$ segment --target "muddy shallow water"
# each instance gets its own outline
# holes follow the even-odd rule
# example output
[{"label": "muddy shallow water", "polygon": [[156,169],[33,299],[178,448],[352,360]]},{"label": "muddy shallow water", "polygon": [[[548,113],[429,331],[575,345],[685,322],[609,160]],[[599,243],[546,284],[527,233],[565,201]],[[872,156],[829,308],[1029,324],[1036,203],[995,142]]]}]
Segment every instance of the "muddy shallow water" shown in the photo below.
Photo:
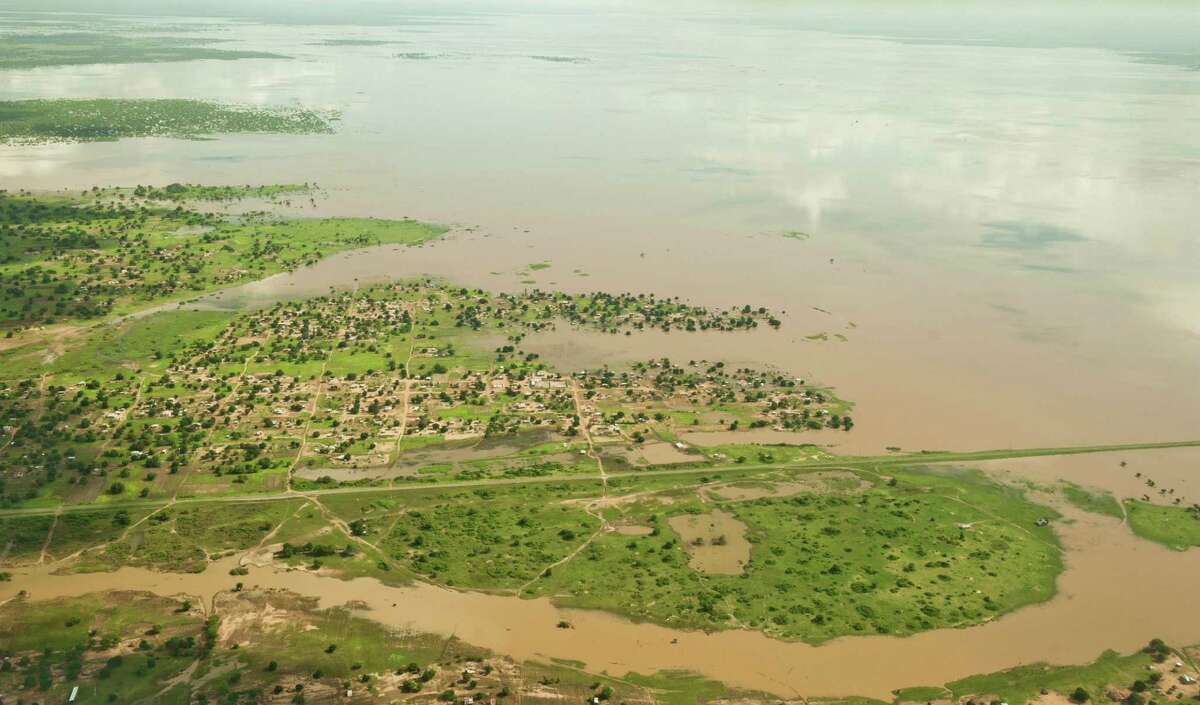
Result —
[{"label": "muddy shallow water", "polygon": [[[809,696],[859,694],[887,699],[895,688],[943,683],[964,676],[1039,661],[1079,663],[1093,659],[1106,648],[1129,652],[1155,637],[1183,645],[1200,639],[1200,622],[1188,609],[1200,580],[1200,549],[1179,553],[1135,538],[1118,520],[1085,514],[1064,506],[1067,520],[1056,524],[1066,550],[1066,566],[1053,599],[972,628],[933,631],[905,638],[875,636],[842,638],[819,646],[775,641],[756,632],[731,631],[706,634],[632,622],[603,612],[559,609],[546,599],[531,600],[450,590],[426,584],[403,588],[385,587],[373,579],[339,580],[307,573],[254,568],[243,581],[252,585],[287,589],[320,598],[324,606],[361,601],[370,617],[388,624],[456,637],[519,659],[556,658],[584,661],[589,669],[619,674],[670,669],[692,670],[734,685],[788,695]],[[55,576],[43,570],[18,571],[12,582],[0,584],[0,600],[24,589],[36,600],[112,589],[139,589],[167,595],[182,593],[208,598],[234,583],[228,572],[232,559],[224,559],[200,575],[160,574],[127,567],[113,573]],[[1200,451],[1184,453],[1110,454],[1093,456],[1090,467],[1071,457],[1051,470],[1041,458],[1029,474],[1034,477],[1058,476],[1086,484],[1098,477],[1095,467],[1117,467],[1122,457],[1156,469],[1162,480],[1189,475],[1200,461]],[[1020,477],[1026,461],[1004,461],[1004,470]],[[555,628],[565,618],[575,629]]]},{"label": "muddy shallow water", "polygon": [[746,525],[728,513],[718,509],[708,513],[692,515],[688,514],[672,517],[669,521],[670,526],[679,534],[689,558],[689,565],[695,570],[706,573],[733,575],[741,574],[750,558],[751,546],[745,537]]}]

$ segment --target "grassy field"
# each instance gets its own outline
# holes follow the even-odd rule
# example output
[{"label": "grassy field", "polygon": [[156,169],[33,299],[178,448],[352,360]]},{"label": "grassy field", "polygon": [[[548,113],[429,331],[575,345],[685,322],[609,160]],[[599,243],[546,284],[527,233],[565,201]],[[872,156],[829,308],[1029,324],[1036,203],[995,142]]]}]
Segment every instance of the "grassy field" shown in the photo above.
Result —
[{"label": "grassy field", "polygon": [[110,141],[134,137],[159,137],[196,138],[213,135],[241,133],[319,134],[332,132],[334,116],[298,108],[261,108],[218,104],[206,101],[179,99],[46,99],[42,100],[0,101],[0,143],[48,143]]},{"label": "grassy field", "polygon": [[548,566],[564,558],[599,528],[599,520],[566,501],[595,492],[595,486],[550,484],[451,492],[434,491],[415,493],[400,500],[390,499],[331,498],[324,503],[346,521],[361,521],[363,537],[396,563],[433,581],[452,586],[488,590],[513,589],[536,577]]},{"label": "grassy field", "polygon": [[740,624],[780,638],[820,642],[842,635],[872,633],[905,634],[941,627],[974,624],[1015,608],[1050,598],[1062,560],[1052,532],[1035,522],[1055,514],[975,475],[947,475],[897,471],[895,484],[875,478],[870,490],[848,493],[802,493],[787,497],[721,502],[720,507],[743,523],[753,550],[741,575],[705,574],[689,566],[684,545],[669,524],[669,518],[706,511],[690,490],[670,490],[622,507],[620,521],[653,528],[652,534],[636,536],[611,533],[600,534],[574,559],[531,585],[530,594],[556,596],[565,605],[599,608],[675,626],[716,629]]},{"label": "grassy field", "polygon": [[202,60],[231,60],[257,58],[285,59],[289,57],[275,53],[213,47],[211,40],[189,38],[120,36],[110,32],[71,32],[39,34],[10,34],[3,37],[4,51],[0,56],[0,70],[25,69],[42,67],[99,64],[151,63]]},{"label": "grassy field", "polygon": [[1164,506],[1127,498],[1124,504],[1130,526],[1134,533],[1140,537],[1165,545],[1175,550],[1182,551],[1200,545],[1200,511],[1193,507]]},{"label": "grassy field", "polygon": [[[138,186],[133,189],[116,190],[117,197],[126,192],[134,197],[151,200],[179,202],[216,201],[226,202],[243,200],[248,198],[263,199],[274,201],[282,197],[291,196],[308,193],[312,188],[307,184],[282,184],[223,186],[173,183],[163,187]],[[101,192],[102,197],[108,193]]]},{"label": "grassy field", "polygon": [[[0,281],[0,315],[7,330],[30,325],[94,319],[117,313],[129,313],[156,303],[184,298],[310,264],[334,252],[377,244],[418,244],[445,234],[446,228],[414,221],[341,218],[294,220],[223,218],[179,207],[168,209],[140,198],[100,201],[91,193],[75,196],[36,196],[0,193]],[[276,194],[289,185],[253,188]],[[189,193],[203,196],[211,193],[187,186]],[[222,189],[210,195],[230,193]]]},{"label": "grassy field", "polygon": [[1046,664],[1033,664],[991,674],[974,676],[947,684],[945,688],[957,698],[973,696],[996,696],[1005,702],[1024,703],[1031,701],[1044,689],[1069,696],[1081,687],[1094,702],[1113,702],[1107,695],[1110,686],[1129,689],[1135,681],[1147,678],[1147,668],[1153,661],[1151,655],[1143,651],[1124,656],[1108,650],[1091,664],[1080,666],[1054,666]]}]

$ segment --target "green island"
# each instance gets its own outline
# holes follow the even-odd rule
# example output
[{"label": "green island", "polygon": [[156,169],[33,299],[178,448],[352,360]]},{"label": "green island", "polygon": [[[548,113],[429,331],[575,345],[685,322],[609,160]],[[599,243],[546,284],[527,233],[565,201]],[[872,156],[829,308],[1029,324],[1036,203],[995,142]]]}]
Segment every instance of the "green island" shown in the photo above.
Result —
[{"label": "green island", "polygon": [[174,62],[199,60],[286,59],[290,57],[275,53],[250,50],[221,48],[210,46],[218,42],[209,38],[157,36],[130,36],[109,32],[79,32],[24,34],[11,33],[0,36],[5,51],[0,55],[0,70],[26,69],[57,66]]},{"label": "green island", "polygon": [[[829,438],[855,433],[855,404],[816,381],[722,360],[655,357],[596,369],[559,369],[536,350],[536,334],[561,328],[634,337],[645,331],[734,335],[783,327],[775,311],[743,301],[720,308],[632,292],[487,291],[425,276],[364,285],[248,309],[207,308],[200,296],[306,265],[335,252],[378,244],[420,245],[444,235],[445,227],[410,221],[281,218],[263,210],[217,215],[199,209],[204,202],[279,201],[310,192],[307,184],[224,186],[169,184],[53,194],[0,193],[2,343],[0,355],[0,586],[15,594],[0,606],[0,691],[61,698],[78,685],[78,702],[259,702],[333,702],[353,691],[417,702],[557,701],[675,703],[776,700],[685,672],[594,674],[578,662],[516,660],[455,639],[386,626],[351,606],[331,607],[285,588],[256,587],[255,579],[274,573],[351,584],[366,578],[393,590],[424,586],[601,611],[680,630],[752,630],[778,640],[821,644],[840,637],[911,634],[977,625],[1053,597],[1064,563],[1056,509],[971,467],[986,460],[1200,445],[1191,441],[1085,447],[903,452],[871,457],[835,456],[824,447]],[[1165,690],[1188,656],[1157,643],[1130,657],[1107,653],[1089,667],[1031,667],[896,693],[896,702],[1030,700],[1043,687],[1076,699],[1142,705],[1119,693]],[[1060,490],[1069,507],[1127,520],[1135,534],[1182,549],[1197,544],[1195,509],[1131,501],[1067,483]],[[124,568],[216,580],[217,595],[194,599],[132,588],[48,599],[24,591],[42,577],[86,581]],[[791,444],[754,442],[764,432],[792,434]]]},{"label": "green island", "polygon": [[100,99],[47,99],[0,101],[0,144],[39,144],[108,141],[138,137],[163,137],[195,139],[214,135],[244,133],[319,134],[331,133],[336,114],[300,108],[270,108],[230,105],[191,99]]},{"label": "green island", "polygon": [[1129,524],[1134,533],[1141,537],[1181,551],[1200,546],[1200,506],[1166,506],[1136,499],[1127,499],[1124,504]]},{"label": "green island", "polygon": [[226,186],[208,186],[204,185],[173,183],[163,187],[145,186],[140,185],[131,189],[105,189],[93,192],[92,196],[102,199],[114,196],[120,201],[123,195],[150,201],[190,202],[195,203],[206,201],[231,202],[249,199],[264,199],[274,203],[285,197],[306,194],[315,190],[315,186],[308,184],[281,184]]}]

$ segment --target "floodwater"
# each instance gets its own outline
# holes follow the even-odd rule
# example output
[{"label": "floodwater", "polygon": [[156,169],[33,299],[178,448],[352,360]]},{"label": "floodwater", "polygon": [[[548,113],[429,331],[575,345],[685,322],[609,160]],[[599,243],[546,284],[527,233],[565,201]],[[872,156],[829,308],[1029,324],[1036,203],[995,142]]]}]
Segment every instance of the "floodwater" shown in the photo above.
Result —
[{"label": "floodwater", "polygon": [[[973,628],[936,630],[905,638],[876,636],[842,638],[819,646],[775,641],[753,631],[692,632],[633,622],[603,612],[558,609],[550,601],[455,591],[423,583],[401,588],[384,586],[372,579],[339,580],[308,573],[255,568],[241,581],[262,587],[284,589],[319,598],[323,607],[361,601],[368,616],[388,624],[457,638],[518,659],[568,659],[586,662],[588,669],[618,675],[667,669],[691,670],[736,686],[759,689],[785,696],[833,696],[855,694],[887,699],[894,688],[944,683],[964,676],[1036,662],[1083,663],[1109,648],[1129,653],[1154,637],[1180,644],[1194,643],[1200,635],[1200,623],[1191,607],[1200,577],[1200,549],[1180,553],[1135,538],[1120,521],[1063,507],[1067,520],[1055,524],[1068,554],[1055,598]],[[163,595],[185,594],[206,599],[234,585],[228,571],[236,557],[214,563],[204,574],[162,574],[134,568],[84,575],[53,575],[45,568],[16,571],[12,582],[0,583],[0,601],[26,589],[33,600],[108,590],[144,590]],[[1197,468],[1200,452],[1194,450],[1139,460],[1166,481]],[[1036,473],[1086,484],[1095,474],[1071,458],[1056,468],[1043,467],[1050,461],[1038,458]],[[1119,468],[1120,453],[1091,456],[1096,467]],[[1028,460],[1005,461],[1002,469],[1020,476]],[[564,618],[576,627],[568,631],[555,627]]]},{"label": "floodwater", "polygon": [[[771,365],[824,385],[856,404],[852,433],[803,435],[842,452],[1093,444],[1194,438],[1200,425],[1200,123],[1200,15],[1186,7],[1131,2],[994,9],[890,3],[845,10],[808,3],[580,2],[572,4],[498,2],[406,8],[400,17],[361,16],[361,25],[197,21],[196,32],[296,59],[54,68],[0,72],[2,97],[172,97],[336,109],[343,114],[336,134],[0,147],[0,188],[51,189],[146,183],[316,182],[325,190],[318,207],[297,213],[422,218],[457,226],[444,241],[418,248],[371,248],[215,297],[205,305],[240,306],[421,272],[489,288],[642,291],[713,305],[763,304],[783,313],[783,329],[719,335],[651,332],[627,337],[563,330],[531,337],[527,346],[570,368],[662,356]],[[976,628],[936,631],[908,638],[852,637],[818,647],[779,643],[752,632],[690,633],[591,612],[570,614],[575,630],[555,629],[561,613],[550,602],[256,570],[249,581],[293,589],[335,605],[361,599],[381,621],[460,637],[518,658],[559,657],[616,673],[683,667],[737,685],[791,695],[873,695],[1039,660],[1080,663],[1111,647],[1128,652],[1154,636],[1185,644],[1200,641],[1200,622],[1189,608],[1200,580],[1200,551],[1177,553],[1134,539],[1118,521],[1069,511],[1059,529],[1068,552],[1057,598]],[[1064,478],[1134,497],[1147,493],[1142,473],[1196,501],[1200,454],[1181,450],[987,463],[999,475],[1045,483]],[[231,583],[223,566],[194,577],[130,570],[82,576],[18,575],[0,597],[26,587],[35,598],[119,588],[209,595]],[[381,46],[320,46],[322,39],[351,37],[399,42]],[[151,18],[123,20],[158,34]]]}]

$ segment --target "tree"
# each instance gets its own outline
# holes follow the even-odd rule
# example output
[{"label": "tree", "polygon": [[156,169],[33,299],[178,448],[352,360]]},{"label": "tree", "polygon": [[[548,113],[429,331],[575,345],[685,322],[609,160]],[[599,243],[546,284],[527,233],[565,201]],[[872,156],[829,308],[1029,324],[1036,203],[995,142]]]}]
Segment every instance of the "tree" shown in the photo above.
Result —
[{"label": "tree", "polygon": [[1070,698],[1072,702],[1079,703],[1084,703],[1090,701],[1090,695],[1083,687],[1077,687],[1073,692]]}]

